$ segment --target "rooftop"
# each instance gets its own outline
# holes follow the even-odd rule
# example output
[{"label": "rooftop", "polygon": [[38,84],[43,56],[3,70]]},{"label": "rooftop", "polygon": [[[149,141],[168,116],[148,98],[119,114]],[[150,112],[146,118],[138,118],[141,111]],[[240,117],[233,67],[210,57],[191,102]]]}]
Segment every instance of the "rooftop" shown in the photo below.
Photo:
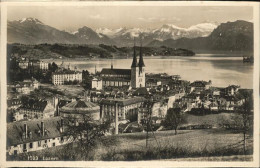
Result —
[{"label": "rooftop", "polygon": [[123,106],[125,106],[138,103],[143,102],[146,100],[145,98],[141,97],[132,97],[134,98],[118,99],[104,99],[100,102],[101,106],[103,104],[111,105],[115,105],[115,103],[118,103],[118,105]]},{"label": "rooftop", "polygon": [[[52,138],[61,136],[61,132],[59,131],[60,125],[61,121],[60,123],[61,118],[59,117],[54,117],[52,118],[44,119],[25,121],[9,123],[7,125],[7,140],[8,146],[16,145],[26,143]],[[31,131],[32,136],[27,138],[25,138],[22,136],[24,132],[24,124],[27,124],[28,132],[29,134]],[[44,126],[47,131],[47,133],[45,135],[45,136],[40,135],[39,132],[41,129],[41,121],[44,122]]]},{"label": "rooftop", "polygon": [[86,113],[99,112],[100,107],[96,104],[88,101],[83,100],[79,100],[77,101],[72,101],[72,102],[67,104],[60,109],[61,112],[76,113]]},{"label": "rooftop", "polygon": [[103,68],[101,72],[101,76],[102,74],[111,75],[127,75],[131,76],[131,69],[115,69],[107,68]]}]

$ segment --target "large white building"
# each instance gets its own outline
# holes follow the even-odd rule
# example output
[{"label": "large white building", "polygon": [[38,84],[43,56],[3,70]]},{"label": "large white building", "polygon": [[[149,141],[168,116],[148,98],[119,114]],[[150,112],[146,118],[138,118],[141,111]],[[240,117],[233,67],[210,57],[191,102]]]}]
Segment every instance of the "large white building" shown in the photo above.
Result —
[{"label": "large white building", "polygon": [[48,70],[49,66],[47,62],[41,61],[40,62],[40,69],[43,70]]},{"label": "large white building", "polygon": [[56,72],[55,71],[52,75],[52,83],[55,85],[62,85],[67,83],[65,82],[73,82],[75,81],[81,83],[82,81],[82,72],[70,70],[68,69],[63,69],[63,70]]}]

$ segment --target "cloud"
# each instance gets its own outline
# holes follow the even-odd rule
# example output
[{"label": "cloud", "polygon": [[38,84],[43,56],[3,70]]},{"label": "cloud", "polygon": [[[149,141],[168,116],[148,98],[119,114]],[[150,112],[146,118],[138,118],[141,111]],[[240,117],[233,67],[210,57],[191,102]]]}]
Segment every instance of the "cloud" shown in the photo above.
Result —
[{"label": "cloud", "polygon": [[104,19],[104,17],[103,17],[99,14],[95,15],[90,15],[89,18],[94,19]]}]

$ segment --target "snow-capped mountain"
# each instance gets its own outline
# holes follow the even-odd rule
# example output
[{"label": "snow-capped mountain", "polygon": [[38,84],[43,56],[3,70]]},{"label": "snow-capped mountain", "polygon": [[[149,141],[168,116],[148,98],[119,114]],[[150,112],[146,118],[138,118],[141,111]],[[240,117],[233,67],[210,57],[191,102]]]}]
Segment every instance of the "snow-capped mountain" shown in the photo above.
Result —
[{"label": "snow-capped mountain", "polygon": [[110,38],[119,43],[120,44],[129,45],[133,43],[133,38],[135,37],[139,37],[140,33],[142,35],[144,44],[146,44],[154,40],[157,40],[162,41],[168,39],[190,38],[203,37],[210,35],[210,34],[217,26],[216,24],[210,23],[202,23],[200,24],[194,25],[188,28],[183,28],[176,26],[172,24],[166,24],[161,27],[157,29],[153,29],[131,28],[120,28],[116,29],[100,28],[96,29],[96,32],[99,33],[106,35]]},{"label": "snow-capped mountain", "polygon": [[134,37],[137,37],[136,42],[138,46],[139,40],[138,36],[142,35],[143,39],[143,45],[151,44],[150,43],[155,40],[160,41],[164,41],[168,39],[177,39],[186,38],[190,39],[198,37],[206,37],[210,35],[217,26],[217,24],[211,23],[203,23],[191,26],[187,28],[183,28],[172,24],[167,24],[163,25],[159,28],[155,29],[133,28],[127,28],[123,27],[112,29],[106,28],[102,28],[92,29],[89,27],[85,26],[73,32],[71,31],[59,30],[53,27],[49,26],[45,24],[39,20],[34,18],[25,18],[20,20],[14,21],[8,21],[8,42],[11,43],[37,44],[42,43],[57,43],[80,44],[102,44],[122,46],[132,46]]},{"label": "snow-capped mountain", "polygon": [[30,18],[32,17],[28,18],[23,18],[22,20],[18,20],[18,22],[23,23],[29,23],[40,24],[44,24],[42,22],[35,18]]},{"label": "snow-capped mountain", "polygon": [[[253,52],[253,23],[239,20],[232,22],[222,23],[216,28],[208,36],[204,37],[200,34],[203,37],[193,38],[172,39],[168,39],[163,41],[154,40],[146,46],[154,47],[165,46],[169,47],[182,48],[188,49],[194,51],[198,50],[201,51],[248,51]],[[210,30],[211,28],[209,24],[208,26],[202,25],[204,26],[199,25],[199,26],[188,28],[191,32],[195,29],[197,33],[201,28],[203,33],[206,30]]]},{"label": "snow-capped mountain", "polygon": [[67,32],[62,31],[47,25],[43,23],[37,19],[31,18],[22,18],[24,19],[13,21],[8,21],[8,26],[7,24],[8,29],[7,34],[7,39],[9,43],[18,43],[29,44],[50,43],[73,43],[71,44],[79,43],[83,43],[83,41],[82,40]]},{"label": "snow-capped mountain", "polygon": [[153,31],[154,36],[156,36],[157,40],[163,40],[170,39],[189,38],[204,37],[209,36],[212,31],[217,27],[217,25],[210,23],[202,23],[200,24],[194,25],[190,27],[186,28],[183,28],[170,24],[163,25],[162,27]]}]

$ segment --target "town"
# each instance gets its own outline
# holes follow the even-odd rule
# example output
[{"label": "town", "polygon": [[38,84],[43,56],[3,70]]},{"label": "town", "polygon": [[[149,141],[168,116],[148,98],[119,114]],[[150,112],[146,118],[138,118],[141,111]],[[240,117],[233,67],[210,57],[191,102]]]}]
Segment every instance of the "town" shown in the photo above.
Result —
[{"label": "town", "polygon": [[[252,104],[253,89],[244,89],[237,85],[231,85],[224,87],[217,87],[212,85],[212,81],[191,81],[183,80],[180,75],[169,75],[163,72],[158,74],[150,73],[146,73],[146,65],[141,46],[137,52],[134,44],[132,63],[128,69],[118,69],[113,66],[99,70],[96,67],[94,73],[89,73],[87,69],[82,71],[78,70],[77,67],[65,66],[63,62],[59,67],[55,62],[47,62],[23,57],[19,54],[13,53],[8,60],[8,84],[7,89],[8,93],[7,104],[7,153],[8,157],[16,156],[21,154],[50,149],[59,146],[75,143],[75,139],[68,128],[71,124],[76,127],[82,125],[86,122],[93,123],[101,125],[109,121],[108,126],[102,135],[107,136],[113,136],[125,134],[131,136],[131,134],[149,132],[160,132],[171,130],[177,134],[180,130],[211,129],[219,128],[230,129],[238,127],[233,123],[216,118],[213,120],[220,120],[217,124],[212,121],[195,123],[186,118],[184,123],[183,115],[187,114],[198,119],[208,115],[225,113],[226,114],[233,114],[246,103]],[[250,105],[250,116],[253,111]]]}]

